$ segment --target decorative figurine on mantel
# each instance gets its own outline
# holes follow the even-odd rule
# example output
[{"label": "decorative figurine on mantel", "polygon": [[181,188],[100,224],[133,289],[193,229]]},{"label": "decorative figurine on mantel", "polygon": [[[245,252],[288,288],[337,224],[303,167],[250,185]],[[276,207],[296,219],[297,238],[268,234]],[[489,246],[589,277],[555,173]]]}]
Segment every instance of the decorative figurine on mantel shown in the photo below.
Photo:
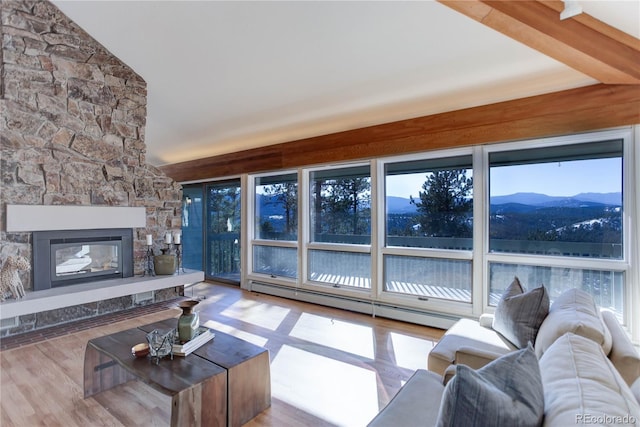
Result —
[{"label": "decorative figurine on mantel", "polygon": [[24,256],[9,256],[5,262],[0,273],[0,301],[4,301],[6,293],[11,293],[12,297],[18,299],[25,296],[25,291],[18,272],[21,270],[30,270],[31,268],[29,261]]}]

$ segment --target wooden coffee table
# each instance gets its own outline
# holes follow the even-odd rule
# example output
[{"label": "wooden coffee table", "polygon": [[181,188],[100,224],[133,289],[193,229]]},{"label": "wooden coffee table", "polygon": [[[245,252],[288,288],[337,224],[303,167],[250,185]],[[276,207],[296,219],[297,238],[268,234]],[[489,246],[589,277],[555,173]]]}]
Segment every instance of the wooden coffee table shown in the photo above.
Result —
[{"label": "wooden coffee table", "polygon": [[267,350],[222,332],[215,331],[215,338],[188,356],[161,359],[158,366],[147,358],[134,358],[131,354],[131,347],[137,343],[146,342],[145,335],[154,329],[167,330],[176,326],[176,318],[92,339],[86,345],[84,366],[84,398],[88,397],[133,379],[139,379],[172,398],[171,426],[241,426],[271,405],[271,393],[269,355]]}]

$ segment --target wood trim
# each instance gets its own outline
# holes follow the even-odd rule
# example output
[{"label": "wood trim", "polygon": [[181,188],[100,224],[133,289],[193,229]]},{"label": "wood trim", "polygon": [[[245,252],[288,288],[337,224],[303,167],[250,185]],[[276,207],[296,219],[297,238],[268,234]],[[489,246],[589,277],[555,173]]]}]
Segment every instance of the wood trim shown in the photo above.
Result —
[{"label": "wood trim", "polygon": [[559,13],[565,7],[561,1],[452,0],[438,0],[443,4],[530,47],[604,83],[613,84],[640,84],[640,40],[602,22],[584,13],[568,19],[560,20]]},{"label": "wood trim", "polygon": [[163,166],[160,170],[179,182],[208,179],[246,173],[285,169],[311,165],[428,151],[436,149],[569,134],[640,123],[640,85],[612,85],[598,84],[585,87],[411,119],[373,126],[217,156]]}]

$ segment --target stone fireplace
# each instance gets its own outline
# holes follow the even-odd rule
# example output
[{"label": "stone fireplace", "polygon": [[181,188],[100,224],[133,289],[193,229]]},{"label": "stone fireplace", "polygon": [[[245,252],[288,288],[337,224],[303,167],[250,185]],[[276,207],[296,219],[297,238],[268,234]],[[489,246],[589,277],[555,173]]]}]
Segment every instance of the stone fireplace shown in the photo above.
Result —
[{"label": "stone fireplace", "polygon": [[[130,229],[132,274],[139,277],[144,270],[146,250],[145,235],[154,235],[152,248],[157,254],[163,246],[162,237],[168,232],[179,232],[181,227],[181,186],[145,161],[146,83],[142,77],[97,42],[48,1],[30,0],[0,1],[0,33],[3,42],[0,51],[0,74],[4,77],[0,83],[0,265],[10,256],[19,255],[29,259],[37,271],[42,258],[32,251],[32,244],[40,244],[36,228],[7,228],[7,206],[26,206],[30,207],[140,209],[143,221],[123,227]],[[0,337],[128,308],[140,303],[133,289],[128,295],[125,290],[100,292],[106,297],[99,301],[83,299],[90,302],[17,316],[8,327],[3,313]],[[175,298],[182,291],[176,287],[161,289],[140,284],[139,289],[153,289],[153,295],[145,303]],[[28,295],[41,293],[40,277],[23,270],[19,275]],[[73,255],[66,254],[68,262],[87,262],[94,247],[65,246]],[[43,214],[64,221],[65,213]],[[84,228],[93,230],[103,228],[100,222]],[[5,314],[11,311],[7,301],[2,309]],[[64,290],[87,285],[58,287]],[[85,273],[76,272],[73,281]],[[55,230],[68,230],[65,225]],[[76,222],[91,216],[83,215]]]}]

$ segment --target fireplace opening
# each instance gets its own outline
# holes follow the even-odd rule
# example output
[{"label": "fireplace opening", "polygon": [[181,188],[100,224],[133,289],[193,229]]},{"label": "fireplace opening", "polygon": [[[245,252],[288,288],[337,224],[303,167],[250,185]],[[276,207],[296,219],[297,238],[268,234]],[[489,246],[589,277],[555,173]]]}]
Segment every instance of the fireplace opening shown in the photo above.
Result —
[{"label": "fireplace opening", "polygon": [[133,276],[133,246],[132,229],[95,229],[91,230],[68,230],[33,232],[33,256],[34,290],[42,290],[51,288],[107,279],[129,277]]}]

